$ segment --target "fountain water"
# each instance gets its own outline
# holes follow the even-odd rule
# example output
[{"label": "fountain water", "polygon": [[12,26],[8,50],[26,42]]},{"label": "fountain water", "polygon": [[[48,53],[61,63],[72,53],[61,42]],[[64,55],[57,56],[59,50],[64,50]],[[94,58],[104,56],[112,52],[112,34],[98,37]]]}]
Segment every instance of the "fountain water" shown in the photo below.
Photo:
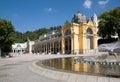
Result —
[{"label": "fountain water", "polygon": [[100,52],[108,52],[112,55],[113,55],[117,56],[115,55],[120,53],[120,42],[115,42],[113,43],[105,44],[101,44],[98,49],[99,49]]},{"label": "fountain water", "polygon": [[60,69],[72,71],[79,73],[79,72],[81,73],[100,75],[114,77],[116,77],[120,78],[120,61],[107,61],[106,55],[101,55],[103,56],[98,56],[94,57],[96,56],[85,57],[81,57],[77,56],[78,57],[74,56],[76,57],[61,58],[56,59],[46,60],[42,62],[43,64],[57,69]]}]

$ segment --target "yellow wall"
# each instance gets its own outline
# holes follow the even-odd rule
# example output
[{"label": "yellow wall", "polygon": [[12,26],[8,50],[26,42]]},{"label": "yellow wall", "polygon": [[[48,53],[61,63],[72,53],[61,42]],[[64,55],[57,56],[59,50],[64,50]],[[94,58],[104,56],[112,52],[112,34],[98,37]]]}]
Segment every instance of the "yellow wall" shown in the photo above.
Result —
[{"label": "yellow wall", "polygon": [[[75,50],[80,51],[83,50],[81,51],[87,50],[87,36],[86,31],[89,26],[92,30],[93,32],[94,37],[93,35],[93,48],[95,51],[98,47],[97,42],[98,38],[97,33],[97,27],[93,24],[91,20],[89,20],[88,23],[82,23],[78,24],[74,23],[68,23],[68,22],[64,24],[64,26],[62,28],[62,36],[64,39],[64,33],[66,29],[70,29],[71,31],[71,51],[77,51]],[[64,46],[64,41],[62,41],[63,42],[62,45],[62,49]],[[62,51],[65,51],[63,48]],[[62,40],[64,40],[63,38]]]}]

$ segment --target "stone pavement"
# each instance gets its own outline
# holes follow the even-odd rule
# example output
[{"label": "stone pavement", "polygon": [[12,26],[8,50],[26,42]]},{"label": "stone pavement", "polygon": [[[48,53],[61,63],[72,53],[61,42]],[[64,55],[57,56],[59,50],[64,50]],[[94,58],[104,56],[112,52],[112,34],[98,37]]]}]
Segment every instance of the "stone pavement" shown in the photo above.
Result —
[{"label": "stone pavement", "polygon": [[[86,75],[78,75],[70,73],[61,72],[48,69],[40,67],[36,67],[32,66],[33,62],[40,60],[48,59],[49,58],[53,58],[74,56],[76,55],[39,55],[31,54],[33,55],[28,54],[24,55],[15,54],[11,54],[14,56],[11,58],[0,59],[0,82],[120,82],[120,79],[118,78],[110,78],[94,76]],[[88,56],[87,54],[86,56]]]},{"label": "stone pavement", "polygon": [[[13,58],[10,58],[0,59],[0,82],[61,82],[59,81],[48,78],[42,76],[32,72],[33,71],[30,71],[28,67],[29,67],[29,64],[30,66],[32,62],[37,60],[49,58],[50,56],[50,55],[19,55],[15,54]],[[53,56],[51,55],[52,56],[50,57],[55,57]]]}]

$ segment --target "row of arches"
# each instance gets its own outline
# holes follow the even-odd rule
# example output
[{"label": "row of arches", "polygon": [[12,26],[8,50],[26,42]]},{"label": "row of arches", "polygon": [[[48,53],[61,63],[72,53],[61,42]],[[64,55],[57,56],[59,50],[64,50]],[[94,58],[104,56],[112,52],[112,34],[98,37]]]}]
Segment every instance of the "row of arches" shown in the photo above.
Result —
[{"label": "row of arches", "polygon": [[35,48],[33,53],[47,54],[56,54],[61,53],[61,39],[60,38],[57,40],[52,41],[54,40],[52,40],[44,41],[34,45]]},{"label": "row of arches", "polygon": [[[92,37],[93,33],[93,31],[89,26],[86,31],[87,36],[88,35],[91,35]],[[71,35],[71,30],[70,29],[66,29],[64,33],[64,37],[65,36]]]},{"label": "row of arches", "polygon": [[[72,30],[68,29],[66,31],[65,29],[64,36],[64,41],[65,49],[65,53],[71,53],[71,31]],[[93,31],[89,26],[86,31],[86,48],[89,49],[93,49],[94,47],[93,48],[94,43],[93,45],[94,40],[93,36],[94,37]]]},{"label": "row of arches", "polygon": [[[52,54],[63,53],[63,50],[65,54],[69,54],[73,53],[72,49],[73,50],[72,46],[73,48],[72,43],[73,42],[72,39],[73,39],[71,34],[71,30],[70,29],[66,29],[61,37],[56,38],[43,41],[36,44],[34,46],[35,49],[34,50],[35,53],[41,53],[50,54],[48,53]],[[93,43],[94,43],[94,39],[93,36],[94,38],[93,30],[89,27],[88,29],[87,27],[86,34],[86,49],[88,49],[89,50],[94,48]],[[81,40],[80,39],[78,43],[80,43]],[[76,42],[75,40],[74,43]],[[64,45],[64,49],[63,47]],[[79,38],[79,35],[78,36]]]}]

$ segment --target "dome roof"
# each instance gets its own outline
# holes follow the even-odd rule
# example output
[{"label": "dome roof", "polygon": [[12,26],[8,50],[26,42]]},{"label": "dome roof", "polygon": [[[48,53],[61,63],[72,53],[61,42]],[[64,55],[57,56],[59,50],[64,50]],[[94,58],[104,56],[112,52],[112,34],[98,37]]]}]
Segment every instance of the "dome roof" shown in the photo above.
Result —
[{"label": "dome roof", "polygon": [[76,15],[79,19],[82,15],[81,13],[77,13]]},{"label": "dome roof", "polygon": [[72,22],[75,23],[79,23],[86,22],[86,16],[82,14],[79,12],[77,14],[76,13],[72,19]]}]

